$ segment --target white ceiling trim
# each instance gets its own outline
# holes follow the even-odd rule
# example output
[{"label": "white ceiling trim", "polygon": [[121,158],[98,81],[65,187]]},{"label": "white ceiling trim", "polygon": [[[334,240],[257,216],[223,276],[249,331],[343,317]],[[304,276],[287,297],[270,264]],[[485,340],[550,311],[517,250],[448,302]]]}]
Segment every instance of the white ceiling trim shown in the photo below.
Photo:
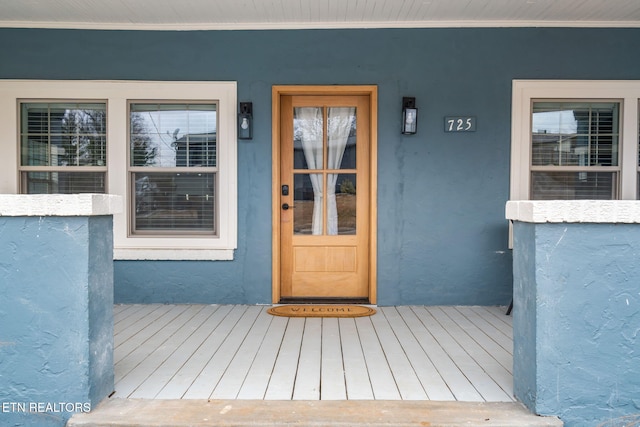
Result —
[{"label": "white ceiling trim", "polygon": [[348,22],[280,22],[276,23],[258,22],[236,23],[195,23],[191,24],[145,23],[64,22],[20,21],[0,21],[0,28],[74,29],[115,30],[164,31],[241,30],[273,30],[296,29],[371,29],[394,28],[528,28],[532,27],[569,28],[640,28],[640,21],[507,21],[495,20],[491,21],[483,20],[437,21],[378,21],[364,22],[360,21]]},{"label": "white ceiling trim", "polygon": [[178,0],[0,0],[0,27],[136,30],[246,30],[376,28],[450,28],[473,27],[579,27],[640,28],[640,0]]}]

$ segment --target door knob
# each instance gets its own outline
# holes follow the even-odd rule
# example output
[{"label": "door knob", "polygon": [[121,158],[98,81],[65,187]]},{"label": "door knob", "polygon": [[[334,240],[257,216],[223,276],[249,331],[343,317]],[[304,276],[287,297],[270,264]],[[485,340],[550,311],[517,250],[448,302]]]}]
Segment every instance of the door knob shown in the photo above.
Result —
[{"label": "door knob", "polygon": [[283,203],[282,205],[282,209],[285,210],[287,210],[291,208],[291,209],[295,207],[291,205],[290,205],[287,203]]}]

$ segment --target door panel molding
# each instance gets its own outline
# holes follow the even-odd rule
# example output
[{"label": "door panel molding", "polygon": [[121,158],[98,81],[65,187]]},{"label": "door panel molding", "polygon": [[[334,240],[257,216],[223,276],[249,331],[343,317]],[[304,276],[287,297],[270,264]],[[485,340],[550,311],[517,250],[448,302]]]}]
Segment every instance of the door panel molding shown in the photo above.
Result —
[{"label": "door panel molding", "polygon": [[[281,200],[281,162],[288,156],[292,157],[292,153],[282,153],[280,138],[283,131],[283,126],[293,126],[293,124],[283,123],[280,116],[281,109],[289,96],[312,96],[355,95],[368,97],[369,119],[368,131],[369,137],[369,182],[368,207],[369,217],[368,235],[369,243],[368,252],[369,302],[375,305],[377,301],[377,262],[376,258],[377,248],[377,137],[377,86],[373,85],[351,86],[301,86],[277,85],[272,87],[272,233],[272,303],[278,303],[281,299],[281,244],[281,217],[282,213]],[[334,265],[329,268],[338,268]],[[289,262],[295,262],[292,258]]]}]

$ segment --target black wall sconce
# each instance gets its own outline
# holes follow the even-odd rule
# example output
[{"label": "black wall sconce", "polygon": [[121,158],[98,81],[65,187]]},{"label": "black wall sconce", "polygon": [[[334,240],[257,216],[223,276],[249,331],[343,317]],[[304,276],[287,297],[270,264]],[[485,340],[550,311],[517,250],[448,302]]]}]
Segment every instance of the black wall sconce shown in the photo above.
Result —
[{"label": "black wall sconce", "polygon": [[253,125],[252,110],[252,102],[240,102],[239,106],[238,123],[238,139],[248,140],[252,139],[252,129]]},{"label": "black wall sconce", "polygon": [[417,130],[417,109],[415,106],[415,97],[403,97],[402,104],[402,134],[409,135],[415,134]]}]

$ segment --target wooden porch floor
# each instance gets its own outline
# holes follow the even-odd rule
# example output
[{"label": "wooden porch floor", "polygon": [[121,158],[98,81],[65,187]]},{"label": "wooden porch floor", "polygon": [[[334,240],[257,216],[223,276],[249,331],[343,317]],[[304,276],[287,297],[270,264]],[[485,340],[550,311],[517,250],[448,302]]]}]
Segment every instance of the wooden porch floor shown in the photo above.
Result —
[{"label": "wooden porch floor", "polygon": [[375,316],[350,319],[289,318],[269,316],[264,306],[226,305],[118,305],[114,306],[115,326],[115,398],[165,399],[356,400],[421,400],[487,402],[513,402],[512,359],[512,317],[504,315],[505,307],[435,307],[413,306],[379,307]]}]

